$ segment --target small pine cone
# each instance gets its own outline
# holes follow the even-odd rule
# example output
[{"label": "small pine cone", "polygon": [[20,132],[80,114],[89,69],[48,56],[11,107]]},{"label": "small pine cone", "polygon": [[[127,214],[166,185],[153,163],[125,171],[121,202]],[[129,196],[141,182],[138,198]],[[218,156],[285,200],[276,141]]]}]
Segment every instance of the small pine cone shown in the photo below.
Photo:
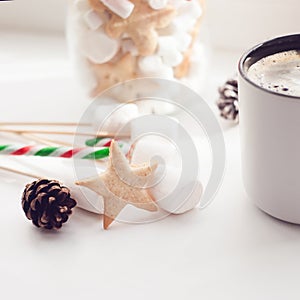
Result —
[{"label": "small pine cone", "polygon": [[220,97],[217,102],[217,105],[220,111],[220,115],[224,118],[228,120],[230,120],[238,122],[239,107],[238,104],[238,85],[237,78],[233,78],[228,80],[227,80],[225,84],[221,87],[219,89],[219,93]]},{"label": "small pine cone", "polygon": [[27,185],[22,196],[22,206],[27,218],[33,222],[35,226],[50,229],[57,229],[61,228],[63,223],[67,222],[69,216],[72,212],[72,210],[77,204],[75,200],[71,198],[69,189],[61,185],[58,181],[54,180],[40,179]]}]

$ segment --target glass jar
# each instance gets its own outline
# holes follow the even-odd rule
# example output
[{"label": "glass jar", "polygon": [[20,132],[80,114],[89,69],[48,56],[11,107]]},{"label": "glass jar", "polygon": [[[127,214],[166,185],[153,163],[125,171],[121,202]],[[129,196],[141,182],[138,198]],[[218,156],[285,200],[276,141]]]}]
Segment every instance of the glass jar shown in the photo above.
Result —
[{"label": "glass jar", "polygon": [[197,65],[202,58],[200,54],[197,39],[204,8],[204,0],[70,0],[70,5],[67,30],[71,56],[82,83],[89,97],[94,98],[98,96],[105,90],[118,83],[128,80],[143,77],[154,77],[181,80],[192,84],[194,78],[197,86],[199,78],[198,73],[201,68]]}]

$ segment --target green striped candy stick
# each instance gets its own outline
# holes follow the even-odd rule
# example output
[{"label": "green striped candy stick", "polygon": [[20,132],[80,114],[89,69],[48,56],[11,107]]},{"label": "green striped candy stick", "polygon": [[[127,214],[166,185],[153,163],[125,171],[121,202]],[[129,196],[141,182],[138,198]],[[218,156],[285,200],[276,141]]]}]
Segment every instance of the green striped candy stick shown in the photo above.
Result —
[{"label": "green striped candy stick", "polygon": [[81,148],[61,147],[50,147],[35,145],[28,145],[10,144],[5,145],[0,145],[0,155],[30,156],[51,157],[71,158],[80,159],[86,159],[97,160],[105,158],[109,156],[109,147],[85,147]]}]

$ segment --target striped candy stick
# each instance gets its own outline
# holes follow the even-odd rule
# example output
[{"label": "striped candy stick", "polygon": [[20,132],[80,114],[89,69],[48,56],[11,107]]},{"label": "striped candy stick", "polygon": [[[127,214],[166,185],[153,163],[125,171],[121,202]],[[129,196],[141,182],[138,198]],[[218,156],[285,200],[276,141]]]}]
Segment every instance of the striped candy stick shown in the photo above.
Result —
[{"label": "striped candy stick", "polygon": [[[95,138],[86,140],[85,143],[86,146],[91,147],[96,147],[94,146],[101,147],[110,147],[111,139],[109,138],[105,138],[97,137]],[[120,142],[119,144],[121,144]]]},{"label": "striped candy stick", "polygon": [[[102,147],[110,147],[110,146],[112,139],[110,138],[109,138],[98,137],[94,138],[86,140],[85,145],[89,147],[95,147],[93,146]],[[122,140],[123,141],[118,141],[119,145],[126,145],[127,143]]]},{"label": "striped candy stick", "polygon": [[[94,146],[101,147],[110,147],[110,146],[112,139],[108,138],[97,137],[95,138],[86,140],[85,143],[86,146],[91,147],[96,147]],[[123,151],[128,159],[131,159],[132,154],[133,150],[133,146],[129,146],[131,145],[129,143],[122,140],[123,141],[118,141],[119,146],[123,149]]]},{"label": "striped candy stick", "polygon": [[[69,158],[82,159],[87,159],[98,160],[109,156],[109,147],[99,147],[95,148],[87,147],[81,148],[59,147],[49,147],[34,145],[17,145],[0,145],[0,155],[30,156],[53,157]],[[126,151],[125,147],[123,151]]]}]

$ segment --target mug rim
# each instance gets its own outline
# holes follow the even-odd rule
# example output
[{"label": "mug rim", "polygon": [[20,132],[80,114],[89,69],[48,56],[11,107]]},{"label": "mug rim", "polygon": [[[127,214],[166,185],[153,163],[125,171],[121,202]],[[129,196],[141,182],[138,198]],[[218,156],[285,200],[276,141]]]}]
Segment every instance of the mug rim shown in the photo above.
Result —
[{"label": "mug rim", "polygon": [[238,71],[242,78],[247,82],[253,86],[265,92],[282,97],[293,99],[297,99],[300,100],[300,96],[297,96],[280,93],[266,89],[252,81],[251,81],[247,75],[246,67],[246,63],[248,63],[248,68],[255,63],[261,59],[270,55],[282,52],[293,50],[300,50],[300,33],[296,34],[286,35],[282,36],[271,39],[256,45],[244,53],[240,59],[238,65]]}]

